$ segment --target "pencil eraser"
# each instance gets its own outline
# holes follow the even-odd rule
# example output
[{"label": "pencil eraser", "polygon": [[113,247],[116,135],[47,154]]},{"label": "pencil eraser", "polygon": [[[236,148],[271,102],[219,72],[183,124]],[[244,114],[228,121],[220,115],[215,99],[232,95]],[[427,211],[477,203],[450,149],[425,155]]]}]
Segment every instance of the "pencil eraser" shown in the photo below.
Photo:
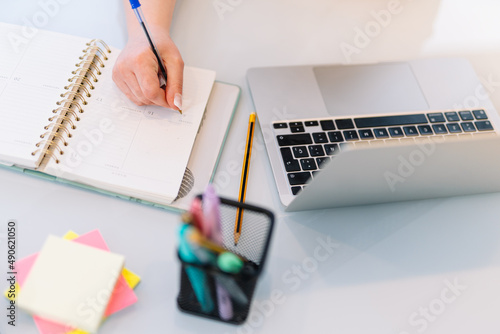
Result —
[{"label": "pencil eraser", "polygon": [[32,314],[48,320],[84,330],[91,333],[97,331],[100,324],[114,288],[123,268],[125,260],[123,256],[53,236],[49,236],[30,271],[19,294],[17,303],[19,307]]}]

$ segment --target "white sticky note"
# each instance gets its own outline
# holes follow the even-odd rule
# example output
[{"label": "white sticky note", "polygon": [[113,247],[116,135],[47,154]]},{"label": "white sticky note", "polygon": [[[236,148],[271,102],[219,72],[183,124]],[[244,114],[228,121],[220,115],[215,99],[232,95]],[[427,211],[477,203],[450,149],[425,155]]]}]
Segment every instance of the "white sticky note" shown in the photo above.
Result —
[{"label": "white sticky note", "polygon": [[53,236],[49,236],[43,247],[24,284],[18,297],[17,303],[19,307],[34,315],[63,324],[90,332],[95,332],[99,327],[113,290],[124,264],[124,257],[119,255]]}]

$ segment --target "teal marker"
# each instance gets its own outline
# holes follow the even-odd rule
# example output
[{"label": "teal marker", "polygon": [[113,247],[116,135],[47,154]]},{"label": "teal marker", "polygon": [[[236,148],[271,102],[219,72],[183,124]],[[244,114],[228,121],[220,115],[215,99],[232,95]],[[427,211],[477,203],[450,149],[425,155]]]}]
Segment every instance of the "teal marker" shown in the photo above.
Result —
[{"label": "teal marker", "polygon": [[[207,283],[207,278],[205,272],[199,268],[190,266],[186,266],[185,269],[195,295],[201,307],[202,312],[207,313],[213,312],[214,304],[210,294],[210,290]],[[179,234],[180,245],[179,243],[179,255],[182,260],[188,263],[197,264],[203,264],[206,259],[202,259],[192,247],[185,236],[190,233],[190,230],[194,228],[188,224],[183,224],[180,229]]]}]

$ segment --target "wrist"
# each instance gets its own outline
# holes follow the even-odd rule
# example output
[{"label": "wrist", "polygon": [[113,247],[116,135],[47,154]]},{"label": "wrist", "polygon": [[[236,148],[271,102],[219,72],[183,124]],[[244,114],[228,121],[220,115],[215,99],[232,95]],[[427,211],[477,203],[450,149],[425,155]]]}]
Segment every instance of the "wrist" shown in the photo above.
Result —
[{"label": "wrist", "polygon": [[[158,38],[162,38],[165,36],[169,37],[169,28],[164,25],[150,24],[148,21],[147,25],[148,31],[152,36],[153,39]],[[135,24],[129,25],[128,30],[128,36],[129,40],[140,39],[145,38],[145,33],[142,26],[136,21]]]}]

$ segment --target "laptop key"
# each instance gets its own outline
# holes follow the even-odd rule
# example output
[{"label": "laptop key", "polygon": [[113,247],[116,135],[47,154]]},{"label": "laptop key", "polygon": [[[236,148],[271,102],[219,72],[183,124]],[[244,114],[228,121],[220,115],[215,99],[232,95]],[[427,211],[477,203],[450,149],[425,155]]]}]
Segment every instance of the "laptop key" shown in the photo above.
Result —
[{"label": "laptop key", "polygon": [[307,145],[312,144],[312,139],[310,134],[306,133],[307,134],[302,134],[282,135],[278,135],[277,138],[279,146],[284,146],[303,145]]},{"label": "laptop key", "polygon": [[431,123],[436,123],[445,122],[445,118],[443,114],[444,113],[430,113],[426,115]]},{"label": "laptop key", "polygon": [[494,130],[492,124],[489,122],[491,121],[476,121],[475,124],[479,132],[480,131],[489,131]]},{"label": "laptop key", "polygon": [[337,127],[339,130],[350,129],[354,129],[354,124],[352,120],[353,119],[338,119],[334,122],[336,122]]},{"label": "laptop key", "polygon": [[488,119],[488,117],[485,111],[481,109],[482,110],[473,110],[472,112],[477,120],[483,120]]},{"label": "laptop key", "polygon": [[431,135],[434,133],[429,125],[421,125],[417,127],[421,135]]},{"label": "laptop key", "polygon": [[472,122],[464,122],[462,123],[461,124],[462,128],[464,132],[474,132],[477,130]]},{"label": "laptop key", "polygon": [[276,129],[279,129],[288,128],[288,124],[287,123],[283,123],[283,122],[281,123],[273,123],[273,127]]},{"label": "laptop key", "polygon": [[343,132],[345,140],[349,141],[358,140],[359,140],[359,138],[357,132],[354,130],[347,130]]},{"label": "laptop key", "polygon": [[300,162],[301,166],[304,171],[316,170],[317,168],[317,166],[314,159],[308,158],[306,159],[301,159]]},{"label": "laptop key", "polygon": [[425,114],[413,114],[409,115],[403,115],[385,116],[369,117],[355,118],[356,127],[360,128],[381,127],[399,125],[422,124],[428,123],[427,119]]},{"label": "laptop key", "polygon": [[323,131],[327,131],[334,130],[336,129],[334,124],[333,120],[323,120],[321,121],[320,122],[321,126]]},{"label": "laptop key", "polygon": [[309,151],[311,157],[325,156],[325,153],[323,149],[322,145],[312,145],[308,147]]},{"label": "laptop key", "polygon": [[404,134],[401,128],[402,127],[393,127],[388,129],[391,136],[391,137],[395,138],[400,137],[404,137]]},{"label": "laptop key", "polygon": [[445,113],[446,119],[450,122],[455,122],[460,121],[460,119],[457,113],[455,112],[447,112]]},{"label": "laptop key", "polygon": [[443,124],[436,124],[432,125],[432,129],[433,128],[435,133],[438,134],[447,134],[448,132],[446,126]]},{"label": "laptop key", "polygon": [[323,146],[327,155],[333,155],[339,153],[340,149],[338,144],[327,144]]},{"label": "laptop key", "polygon": [[374,139],[374,137],[373,133],[371,129],[364,129],[362,130],[358,130],[359,137],[362,139],[367,140]]},{"label": "laptop key", "polygon": [[338,144],[339,146],[339,151],[341,151],[351,149],[355,147],[354,144],[354,142],[350,141],[346,141],[348,142],[343,142]]},{"label": "laptop key", "polygon": [[323,168],[327,165],[325,164],[331,160],[330,157],[323,157],[321,158],[316,158],[316,162],[320,170],[321,169]]},{"label": "laptop key", "polygon": [[474,118],[471,112],[469,111],[460,111],[459,114],[461,118],[463,121],[467,121],[474,120]]},{"label": "laptop key", "polygon": [[308,151],[306,147],[304,146],[296,146],[292,148],[295,158],[300,158],[309,157]]},{"label": "laptop key", "polygon": [[290,126],[290,130],[292,133],[296,133],[305,132],[305,130],[304,126]]},{"label": "laptop key", "polygon": [[293,186],[298,185],[302,185],[306,183],[311,177],[311,173],[309,172],[299,172],[295,173],[288,173],[287,175],[289,182],[290,185]]},{"label": "laptop key", "polygon": [[344,140],[344,138],[341,132],[339,131],[331,131],[333,132],[328,132],[328,137],[329,135],[330,142],[343,142]]},{"label": "laptop key", "polygon": [[293,195],[297,195],[302,189],[302,187],[300,186],[295,186],[291,187],[291,190]]},{"label": "laptop key", "polygon": [[287,172],[291,172],[300,171],[301,169],[298,160],[294,159],[290,148],[288,147],[282,147],[280,149],[282,157],[284,163],[285,169]]},{"label": "laptop key", "polygon": [[462,131],[460,125],[457,123],[450,123],[446,125],[450,133],[461,133]]},{"label": "laptop key", "polygon": [[305,121],[304,123],[306,127],[318,126],[319,125],[318,121]]},{"label": "laptop key", "polygon": [[327,143],[329,142],[326,133],[322,132],[317,132],[319,133],[313,133],[312,135],[315,143]]},{"label": "laptop key", "polygon": [[418,136],[418,134],[417,130],[415,126],[406,126],[404,127],[403,128],[404,132],[406,135],[407,136]]},{"label": "laptop key", "polygon": [[389,136],[388,131],[384,128],[380,128],[382,129],[374,129],[374,132],[376,137],[381,139],[385,138],[389,138]]}]

